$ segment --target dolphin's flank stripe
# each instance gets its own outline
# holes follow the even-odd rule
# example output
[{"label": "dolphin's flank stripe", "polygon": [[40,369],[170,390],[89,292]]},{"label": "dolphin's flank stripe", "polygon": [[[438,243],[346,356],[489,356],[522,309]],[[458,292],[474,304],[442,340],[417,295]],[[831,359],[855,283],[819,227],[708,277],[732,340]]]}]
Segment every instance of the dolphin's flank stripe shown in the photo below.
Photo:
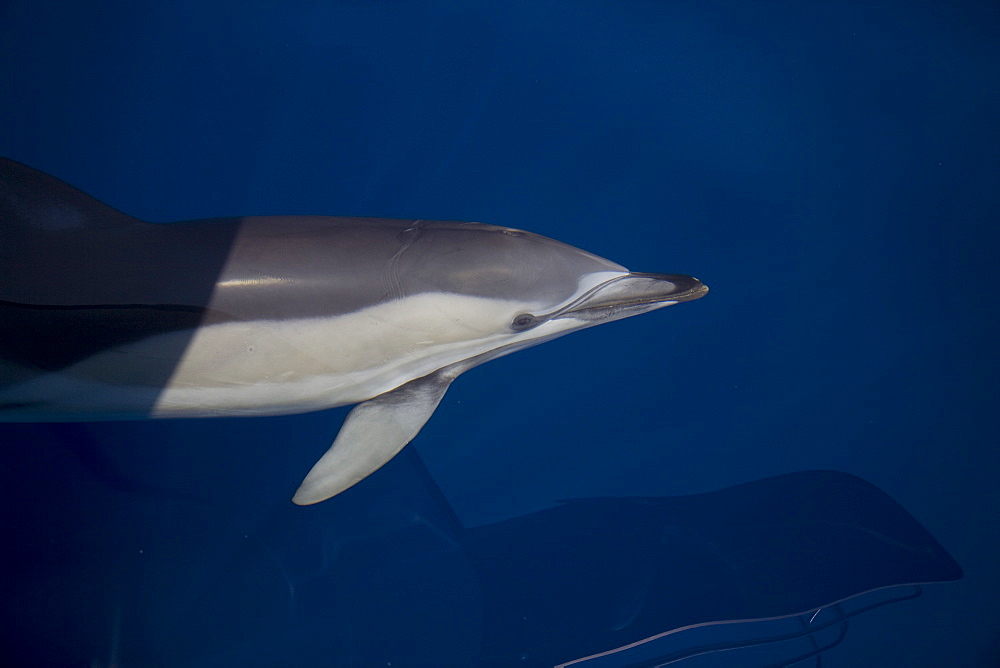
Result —
[{"label": "dolphin's flank stripe", "polygon": [[89,310],[112,309],[148,309],[160,311],[183,311],[202,314],[209,310],[200,306],[172,304],[76,304],[72,305],[50,304],[28,304],[4,300],[0,300],[0,306],[39,310]]},{"label": "dolphin's flank stripe", "polygon": [[[111,348],[129,344],[155,335],[188,330],[194,332],[211,310],[201,306],[173,304],[116,304],[70,305],[29,304],[0,300],[0,346],[5,360],[47,371],[58,371]],[[231,320],[229,315],[218,319],[214,311],[212,320]]]}]

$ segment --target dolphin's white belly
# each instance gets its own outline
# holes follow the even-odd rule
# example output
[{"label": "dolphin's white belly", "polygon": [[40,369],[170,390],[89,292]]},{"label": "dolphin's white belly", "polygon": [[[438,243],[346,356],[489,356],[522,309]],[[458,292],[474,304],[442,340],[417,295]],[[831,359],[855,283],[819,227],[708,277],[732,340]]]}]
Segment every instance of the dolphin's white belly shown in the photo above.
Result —
[{"label": "dolphin's white belly", "polygon": [[[359,403],[453,363],[496,348],[496,334],[519,305],[504,306],[496,301],[445,293],[425,293],[333,317],[275,321],[229,322],[202,327],[192,336],[190,332],[166,334],[105,351],[57,373],[45,374],[0,392],[0,404],[31,406],[29,419],[38,420],[40,411],[54,420],[68,420],[265,415],[297,413]],[[164,366],[171,363],[164,352],[183,348],[185,352],[163,385]],[[16,408],[0,414],[4,420],[18,420]],[[141,368],[159,380],[136,375]]]},{"label": "dolphin's white belly", "polygon": [[[309,411],[362,402],[457,361],[486,352],[497,345],[490,327],[482,327],[483,321],[496,319],[496,302],[455,295],[424,294],[336,317],[249,323],[226,323],[204,328],[195,335],[177,369],[154,404],[153,416],[162,417],[197,415],[203,406],[213,413],[268,415]],[[479,311],[475,320],[468,317],[470,310]],[[459,309],[454,302],[464,302]]]}]

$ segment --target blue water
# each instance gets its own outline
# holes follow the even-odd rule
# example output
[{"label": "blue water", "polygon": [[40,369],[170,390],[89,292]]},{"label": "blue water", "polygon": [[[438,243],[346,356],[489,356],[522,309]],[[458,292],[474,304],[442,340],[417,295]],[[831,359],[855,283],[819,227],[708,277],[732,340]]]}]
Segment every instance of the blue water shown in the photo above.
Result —
[{"label": "blue water", "polygon": [[[161,221],[249,214],[319,214],[483,221],[527,229],[579,246],[638,271],[692,273],[711,286],[707,298],[562,339],[477,368],[456,382],[414,445],[462,524],[477,526],[538,511],[570,497],[693,495],[785,473],[818,469],[847,471],[882,489],[918,520],[965,569],[962,581],[927,586],[922,597],[856,617],[844,642],[824,656],[823,666],[1000,666],[1000,546],[996,398],[998,324],[995,293],[1000,180],[1000,12],[990,3],[889,2],[875,3],[581,1],[479,2],[71,2],[11,0],[0,4],[0,154],[44,170],[141,219]],[[196,526],[177,527],[143,511],[80,506],[78,517],[49,513],[44,499],[84,494],[95,482],[65,460],[60,439],[91,439],[115,462],[120,498],[184,495],[213,500],[235,534],[273,536],[298,481],[329,444],[347,409],[287,418],[96,425],[77,432],[36,431],[38,459],[4,475],[37,477],[36,493],[20,511],[35,535],[52,534],[52,551],[39,562],[57,570],[58,553],[109,555],[100,519],[146,525],[145,550],[182,553],[216,537]],[[93,613],[93,634],[108,636],[105,666],[126,629],[110,603]],[[92,543],[61,545],[62,527],[93,523]],[[50,638],[82,636],[69,614],[51,617]],[[5,619],[22,616],[38,631],[46,612],[5,610]],[[134,573],[136,555],[120,556],[122,572]],[[3,441],[25,432],[0,426]],[[362,485],[385,485],[378,473]]]}]

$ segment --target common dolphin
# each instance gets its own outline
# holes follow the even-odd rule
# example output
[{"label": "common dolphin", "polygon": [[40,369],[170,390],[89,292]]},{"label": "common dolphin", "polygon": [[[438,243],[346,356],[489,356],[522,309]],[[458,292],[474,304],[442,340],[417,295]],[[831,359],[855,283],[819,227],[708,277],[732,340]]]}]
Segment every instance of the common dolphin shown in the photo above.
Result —
[{"label": "common dolphin", "polygon": [[384,465],[419,432],[456,376],[482,363],[580,329],[702,297],[709,289],[698,280],[685,275],[640,273],[558,241],[518,229],[468,222],[303,216],[242,217],[154,224],[125,215],[50,175],[0,157],[0,420],[30,422],[293,414],[355,404],[329,450],[311,469],[292,499],[297,504],[314,504],[345,490]]}]

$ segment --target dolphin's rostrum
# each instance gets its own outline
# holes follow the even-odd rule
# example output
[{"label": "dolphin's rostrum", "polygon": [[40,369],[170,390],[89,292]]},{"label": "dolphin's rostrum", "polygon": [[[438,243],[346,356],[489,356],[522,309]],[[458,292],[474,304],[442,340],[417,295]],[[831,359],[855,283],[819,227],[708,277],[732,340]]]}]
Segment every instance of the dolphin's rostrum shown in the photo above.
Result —
[{"label": "dolphin's rostrum", "polygon": [[701,297],[708,288],[688,275],[638,273],[563,243],[533,233],[480,223],[298,216],[252,217],[152,224],[127,216],[46,174],[10,160],[0,159],[0,420],[31,422],[289,414],[357,403],[328,452],[315,464],[292,499],[300,505],[320,502],[348,488],[386,463],[420,431],[454,378],[479,364],[573,331]]}]

